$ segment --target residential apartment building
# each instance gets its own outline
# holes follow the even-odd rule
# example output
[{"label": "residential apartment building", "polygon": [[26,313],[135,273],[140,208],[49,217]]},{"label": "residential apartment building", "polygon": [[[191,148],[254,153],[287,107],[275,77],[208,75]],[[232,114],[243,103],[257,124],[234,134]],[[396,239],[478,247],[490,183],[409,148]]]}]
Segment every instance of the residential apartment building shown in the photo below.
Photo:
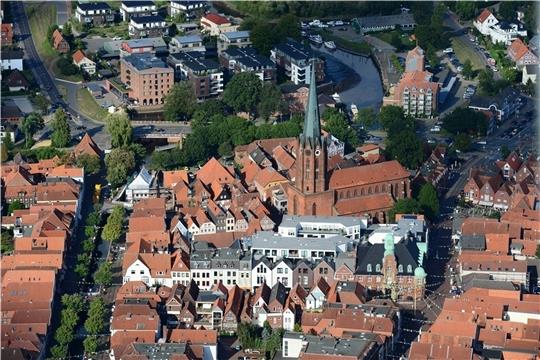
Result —
[{"label": "residential apartment building", "polygon": [[190,255],[190,270],[191,278],[201,290],[209,290],[220,282],[228,288],[236,285],[242,289],[251,289],[251,253],[242,251],[241,249],[217,249],[210,247],[203,247],[204,243],[197,243],[196,247]]},{"label": "residential apartment building", "polygon": [[276,68],[274,63],[267,58],[260,55],[256,52],[256,50],[250,47],[239,48],[233,47],[222,52],[219,57],[221,65],[233,74],[244,72],[250,72],[256,74],[261,81],[266,81],[275,82],[276,78]]},{"label": "residential apartment building", "polygon": [[218,54],[226,50],[230,47],[233,46],[237,48],[243,48],[251,45],[252,43],[250,39],[250,31],[233,31],[231,32],[223,32],[219,35],[217,44],[218,46]]},{"label": "residential apartment building", "polygon": [[172,38],[169,44],[169,49],[170,53],[187,52],[204,52],[207,50],[203,44],[203,40],[201,36],[197,34],[192,35],[178,36]]},{"label": "residential apartment building", "polygon": [[360,239],[362,230],[366,230],[368,222],[366,218],[342,216],[314,216],[306,215],[302,216],[288,215],[284,215],[281,222],[278,227],[278,234],[284,237],[326,238],[328,238],[340,235],[352,239]]},{"label": "residential apartment building", "polygon": [[168,10],[170,15],[174,17],[179,14],[185,14],[188,16],[192,15],[196,11],[203,11],[207,4],[207,1],[202,1],[180,0],[171,0],[169,4]]},{"label": "residential apartment building", "polygon": [[425,71],[424,62],[424,50],[417,46],[417,47],[408,52],[405,67],[405,71],[397,85],[390,90],[390,96],[384,99],[384,103],[388,105],[394,105],[402,107],[405,113],[415,116],[422,117],[432,117],[436,112],[438,107],[439,84],[433,80],[433,76],[430,72]]},{"label": "residential apartment building", "polygon": [[223,16],[218,14],[212,13],[208,13],[201,17],[200,22],[202,32],[206,33],[211,36],[218,36],[224,32],[230,32],[237,31],[238,25],[233,24],[230,20]]},{"label": "residential apartment building", "polygon": [[149,1],[141,0],[134,1],[128,0],[130,1],[122,1],[120,9],[120,13],[123,21],[130,21],[131,18],[141,16],[148,16],[157,14],[157,5],[153,1]]},{"label": "residential apartment building", "polygon": [[93,2],[89,3],[77,3],[77,7],[75,13],[75,17],[80,23],[94,26],[98,26],[114,22],[115,16],[110,6],[105,2]]},{"label": "residential apartment building", "polygon": [[163,61],[150,54],[145,53],[143,54],[134,54],[122,58],[120,62],[121,76],[121,81],[129,88],[129,96],[134,102],[136,106],[141,106],[162,105],[165,97],[173,86],[174,80],[174,70]]},{"label": "residential apartment building", "polygon": [[171,54],[167,59],[168,63],[174,68],[175,78],[178,81],[191,81],[195,94],[198,99],[202,99],[217,96],[223,92],[224,86],[224,76],[219,64],[212,60],[206,59],[204,52],[182,52]]},{"label": "residential apartment building", "polygon": [[[270,59],[277,65],[279,69],[282,69],[287,77],[295,84],[309,84],[311,77],[311,61],[314,57],[312,50],[308,47],[301,44],[289,38],[287,42],[279,44],[272,49],[271,52]],[[323,81],[325,77],[324,70],[324,62],[316,58],[314,64],[317,82]]]},{"label": "residential apartment building", "polygon": [[128,29],[130,37],[135,38],[156,37],[160,37],[168,35],[169,26],[168,25],[164,18],[159,15],[151,15],[147,16],[142,16],[132,17],[130,20]]}]

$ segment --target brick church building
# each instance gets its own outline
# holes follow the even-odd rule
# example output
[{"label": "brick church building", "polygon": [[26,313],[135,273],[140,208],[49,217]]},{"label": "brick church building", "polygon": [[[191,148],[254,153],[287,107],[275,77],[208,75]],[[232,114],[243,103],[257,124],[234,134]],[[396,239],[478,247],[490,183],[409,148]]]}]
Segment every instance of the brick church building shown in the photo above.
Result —
[{"label": "brick church building", "polygon": [[396,161],[389,161],[371,165],[357,166],[329,171],[327,161],[327,139],[321,134],[319,110],[316,89],[316,81],[312,75],[304,123],[303,132],[297,140],[296,148],[295,176],[286,187],[288,213],[296,215],[321,215],[325,216],[342,215],[367,215],[376,221],[382,222],[386,220],[387,211],[391,209],[396,200],[410,196],[409,172]]}]

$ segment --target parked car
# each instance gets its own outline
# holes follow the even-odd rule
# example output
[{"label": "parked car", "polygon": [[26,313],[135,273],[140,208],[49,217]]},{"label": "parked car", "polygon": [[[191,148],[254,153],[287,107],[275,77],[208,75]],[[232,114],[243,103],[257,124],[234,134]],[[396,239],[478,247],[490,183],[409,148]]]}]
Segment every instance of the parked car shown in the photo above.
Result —
[{"label": "parked car", "polygon": [[452,50],[454,49],[450,47],[445,49],[444,48],[443,53],[447,54],[455,52]]}]

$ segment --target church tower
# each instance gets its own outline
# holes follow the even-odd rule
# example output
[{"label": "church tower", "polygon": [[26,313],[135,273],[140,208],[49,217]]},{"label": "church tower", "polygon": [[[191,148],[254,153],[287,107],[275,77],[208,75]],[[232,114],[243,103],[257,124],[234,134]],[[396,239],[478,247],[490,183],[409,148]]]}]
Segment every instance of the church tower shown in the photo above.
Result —
[{"label": "church tower", "polygon": [[333,201],[333,193],[328,188],[327,155],[327,148],[326,139],[322,136],[321,132],[319,111],[316,88],[316,74],[314,62],[311,67],[309,92],[304,121],[303,131],[297,141],[295,166],[296,170],[294,182],[288,186],[287,194],[288,196],[288,213],[292,215],[332,215]]},{"label": "church tower", "polygon": [[305,115],[303,131],[299,138],[299,143],[296,160],[297,164],[297,171],[295,181],[295,186],[305,194],[317,193],[327,190],[327,160],[326,139],[321,135],[319,109],[316,88],[315,66],[312,63],[309,95]]}]

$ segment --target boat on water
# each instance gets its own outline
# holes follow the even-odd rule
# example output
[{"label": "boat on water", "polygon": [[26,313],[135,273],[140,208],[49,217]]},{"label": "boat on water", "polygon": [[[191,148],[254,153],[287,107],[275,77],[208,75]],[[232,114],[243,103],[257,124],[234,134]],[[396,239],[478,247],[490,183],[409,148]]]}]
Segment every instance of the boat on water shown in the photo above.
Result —
[{"label": "boat on water", "polygon": [[331,95],[332,99],[337,103],[340,103],[341,101],[340,96],[336,91],[335,93]]},{"label": "boat on water", "polygon": [[323,42],[322,37],[319,35],[310,35],[308,39],[317,45],[321,45]]},{"label": "boat on water", "polygon": [[354,117],[355,115],[356,117],[357,112],[358,114],[358,109],[356,105],[355,104],[351,104],[351,111]]},{"label": "boat on water", "polygon": [[336,48],[336,44],[332,41],[325,41],[324,44],[325,47],[330,50],[335,50]]}]

